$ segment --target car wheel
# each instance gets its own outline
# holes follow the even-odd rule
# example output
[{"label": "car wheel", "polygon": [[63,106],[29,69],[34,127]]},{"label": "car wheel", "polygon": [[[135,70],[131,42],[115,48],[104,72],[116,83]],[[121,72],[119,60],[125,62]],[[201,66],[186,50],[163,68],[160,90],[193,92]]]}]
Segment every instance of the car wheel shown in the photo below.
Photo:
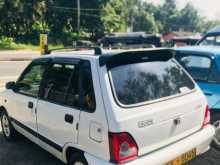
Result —
[{"label": "car wheel", "polygon": [[215,136],[212,143],[212,147],[213,147],[218,150],[220,150],[220,113],[216,114],[213,114],[212,118],[213,116],[212,123],[215,128],[215,132],[216,130]]},{"label": "car wheel", "polygon": [[87,161],[86,160],[82,154],[74,154],[70,156],[69,164],[67,165],[88,165]]},{"label": "car wheel", "polygon": [[3,136],[4,136],[6,140],[11,141],[15,140],[17,136],[17,132],[16,131],[12,125],[6,112],[4,110],[1,115],[1,124]]}]

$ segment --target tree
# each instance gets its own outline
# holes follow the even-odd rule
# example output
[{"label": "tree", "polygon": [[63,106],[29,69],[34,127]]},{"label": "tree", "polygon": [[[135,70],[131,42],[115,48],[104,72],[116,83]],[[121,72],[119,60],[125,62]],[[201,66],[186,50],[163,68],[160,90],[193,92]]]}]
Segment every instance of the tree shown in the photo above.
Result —
[{"label": "tree", "polygon": [[[181,10],[178,11],[175,0],[165,0],[165,3],[159,6],[156,6],[146,1],[142,0],[80,0],[81,4],[81,37],[92,37],[98,34],[102,34],[105,32],[124,32],[129,30],[134,31],[145,31],[151,33],[158,33],[156,32],[164,33],[172,31],[177,31],[181,30],[184,31],[203,32],[219,23],[219,21],[206,21],[205,18],[201,17],[198,12],[190,2]],[[12,38],[18,42],[29,42],[37,44],[39,39],[39,33],[49,31],[49,40],[56,43],[59,42],[66,44],[72,44],[72,41],[77,37],[77,1],[63,0],[0,0],[0,36]]]},{"label": "tree", "polygon": [[209,30],[219,25],[220,25],[220,21],[210,20],[206,21],[207,22],[203,21],[203,24],[201,32],[204,33],[205,33]]},{"label": "tree", "polygon": [[151,32],[153,33],[158,32],[157,22],[155,21],[153,13],[149,13],[146,8],[142,7],[146,4],[139,0],[132,0],[128,1],[124,0],[111,0],[104,6],[103,11],[102,19],[105,29],[107,32],[128,31],[142,31]]},{"label": "tree", "polygon": [[155,20],[153,15],[147,12],[143,11],[141,12],[140,12],[138,16],[136,16],[134,23],[134,31],[144,31],[150,33],[158,33],[159,31],[157,22]]},{"label": "tree", "polygon": [[113,32],[122,31],[126,31],[127,26],[126,21],[126,16],[124,0],[112,0],[108,2],[103,8],[102,16],[101,20],[103,21],[104,28],[106,32]]},{"label": "tree", "polygon": [[202,21],[203,18],[200,16],[199,15],[197,10],[196,10],[191,2],[189,2],[180,12],[180,18],[178,19],[179,25],[179,29],[183,30],[183,31],[200,32],[202,31],[203,22]]},{"label": "tree", "polygon": [[163,25],[162,29],[163,33],[168,33],[166,32],[174,31],[178,30],[179,25],[178,24],[178,19],[180,14],[178,10],[176,5],[176,1],[174,0],[165,0],[164,4],[163,5],[158,7],[157,13],[155,14],[156,20],[160,20],[161,24]]}]

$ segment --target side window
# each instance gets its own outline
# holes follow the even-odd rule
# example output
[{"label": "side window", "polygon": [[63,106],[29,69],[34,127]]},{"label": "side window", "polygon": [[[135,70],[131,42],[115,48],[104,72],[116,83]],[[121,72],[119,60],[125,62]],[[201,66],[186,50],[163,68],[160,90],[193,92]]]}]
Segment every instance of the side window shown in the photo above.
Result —
[{"label": "side window", "polygon": [[91,67],[89,61],[84,61],[78,66],[79,65],[61,64],[53,64],[47,75],[47,77],[44,83],[42,91],[42,95],[41,98],[45,100],[50,102],[77,108],[81,108],[86,111],[93,112],[95,111],[96,105],[95,97],[92,78]]},{"label": "side window", "polygon": [[44,83],[43,92],[43,96],[41,97],[45,100],[55,103],[62,104],[66,104],[66,100],[65,102],[67,91],[68,91],[68,87],[70,83],[71,78],[76,68],[76,66],[75,65],[65,64],[53,64],[50,69],[47,75],[47,77]]},{"label": "side window", "polygon": [[215,63],[212,65],[212,66],[209,76],[208,81],[211,83],[220,83],[220,79],[219,72]]},{"label": "side window", "polygon": [[73,73],[73,75],[70,82],[70,86],[69,84],[66,100],[66,104],[69,106],[79,108],[80,106],[80,102],[79,87],[79,69],[78,67],[76,68],[75,69]]},{"label": "side window", "polygon": [[46,68],[46,65],[44,64],[31,64],[30,66],[24,73],[17,83],[16,82],[17,89],[16,89],[19,93],[34,97],[38,97],[39,90],[42,78],[43,78],[43,75]]},{"label": "side window", "polygon": [[91,68],[90,63],[88,61],[84,61],[81,66],[82,66],[81,72],[82,74],[82,81],[81,79],[82,85],[81,83],[82,89],[82,101],[83,109],[88,110],[86,111],[93,112],[95,110],[96,106],[96,102],[94,90],[93,83]]},{"label": "side window", "polygon": [[211,66],[211,59],[207,57],[201,56],[185,56],[180,59],[180,62],[191,75],[195,80],[199,80],[206,81],[208,78]]},{"label": "side window", "polygon": [[203,68],[207,68],[209,69],[211,65],[211,61],[208,57],[194,56],[185,56],[187,57],[183,57],[181,60],[184,64],[185,66],[189,68],[192,67]]}]

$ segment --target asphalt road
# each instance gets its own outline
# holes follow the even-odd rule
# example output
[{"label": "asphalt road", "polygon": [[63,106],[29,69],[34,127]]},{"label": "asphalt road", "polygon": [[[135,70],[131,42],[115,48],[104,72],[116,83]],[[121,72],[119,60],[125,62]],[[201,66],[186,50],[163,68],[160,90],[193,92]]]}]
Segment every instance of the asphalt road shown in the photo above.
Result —
[{"label": "asphalt road", "polygon": [[4,139],[2,134],[1,127],[0,128],[0,165],[64,165],[63,163],[54,157],[50,154],[39,147],[25,138],[23,137],[19,138],[16,142],[8,142]]}]

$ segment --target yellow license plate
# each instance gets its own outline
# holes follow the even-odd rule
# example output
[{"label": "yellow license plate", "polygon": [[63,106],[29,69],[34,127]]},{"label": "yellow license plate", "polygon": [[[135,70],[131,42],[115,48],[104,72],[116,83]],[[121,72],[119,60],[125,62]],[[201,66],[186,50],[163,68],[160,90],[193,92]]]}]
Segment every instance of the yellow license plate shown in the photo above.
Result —
[{"label": "yellow license plate", "polygon": [[182,165],[188,162],[196,157],[196,149],[194,149],[180,156],[174,160],[171,161],[163,165]]}]

